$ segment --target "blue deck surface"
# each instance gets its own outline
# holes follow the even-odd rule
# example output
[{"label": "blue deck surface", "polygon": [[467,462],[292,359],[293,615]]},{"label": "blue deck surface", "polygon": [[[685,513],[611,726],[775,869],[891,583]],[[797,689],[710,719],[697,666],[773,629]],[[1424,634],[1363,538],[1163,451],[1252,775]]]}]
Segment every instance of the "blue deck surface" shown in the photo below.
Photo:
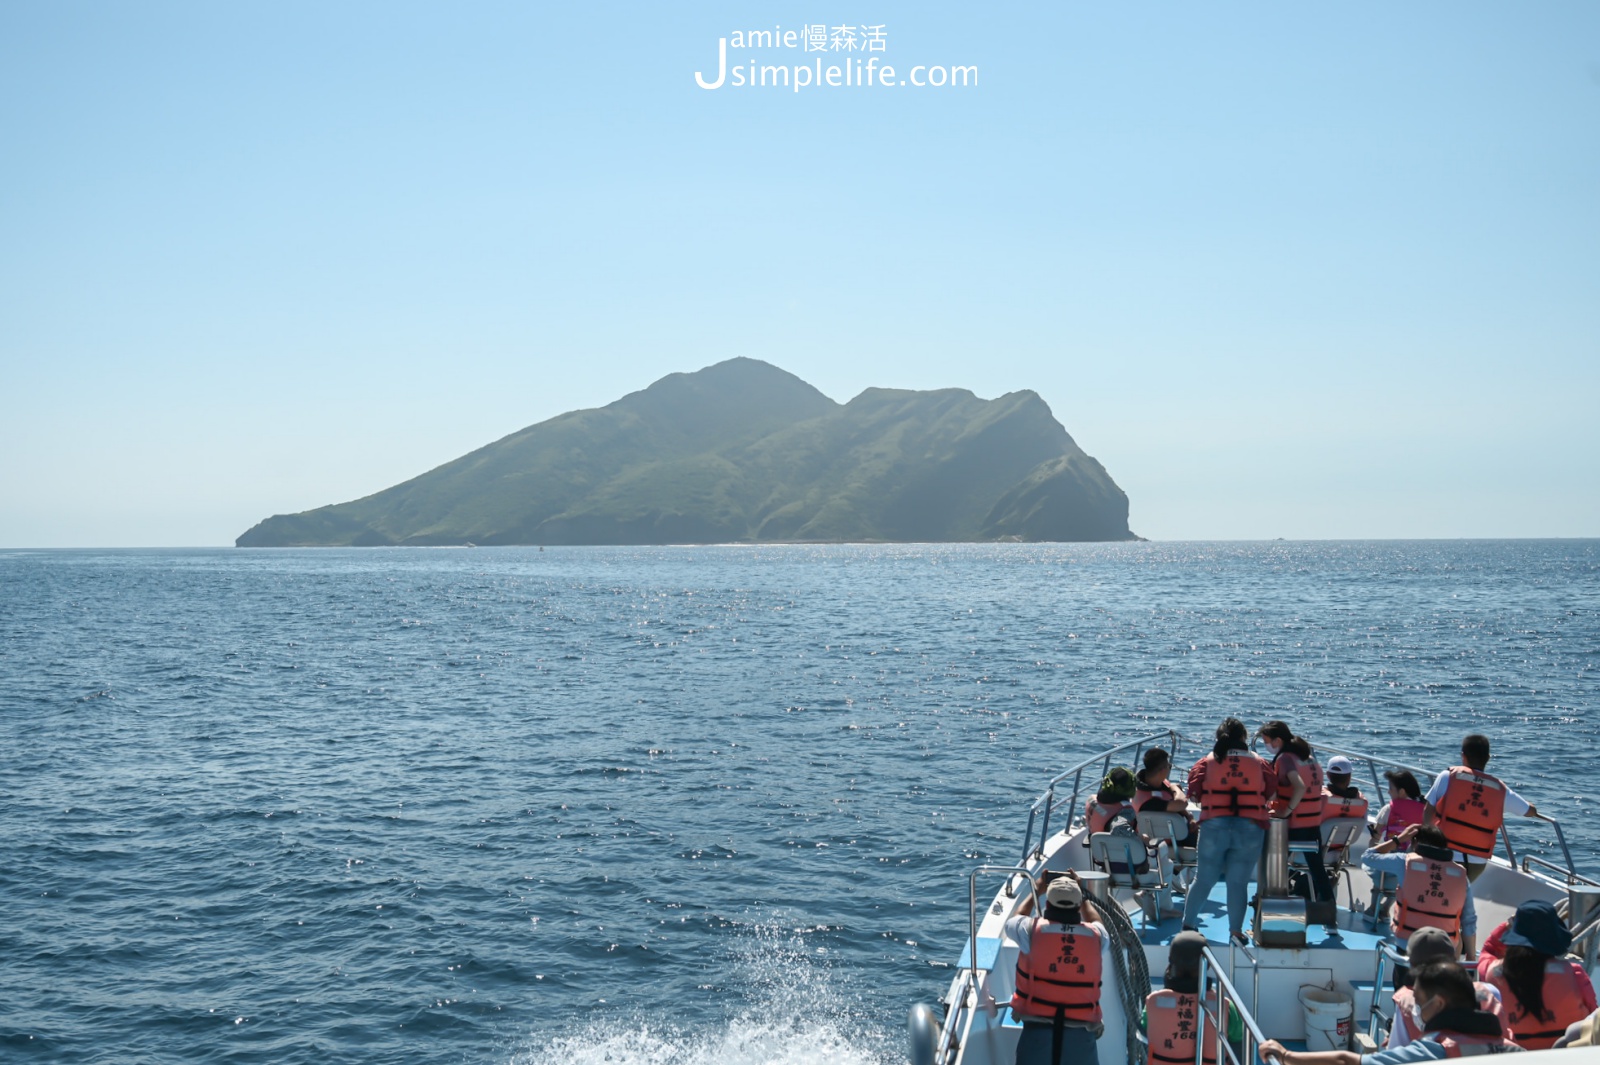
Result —
[{"label": "blue deck surface", "polygon": [[[1317,924],[1307,928],[1307,947],[1315,949],[1338,949],[1368,952],[1373,951],[1387,938],[1365,930],[1343,927],[1334,936]],[[1210,893],[1198,916],[1197,929],[1212,943],[1226,945],[1229,940],[1229,929],[1226,911],[1226,885],[1218,883]],[[1164,918],[1159,924],[1152,924],[1146,930],[1135,914],[1135,925],[1141,929],[1141,939],[1147,945],[1167,945],[1181,929],[1181,918],[1176,915]],[[1364,926],[1366,919],[1362,914],[1352,915],[1342,908],[1339,913],[1341,924],[1355,923]],[[1251,907],[1247,912],[1245,931],[1249,934],[1255,911]],[[1250,895],[1254,895],[1255,889],[1252,883]]]},{"label": "blue deck surface", "polygon": [[[1001,947],[1001,942],[1000,938],[979,936],[978,941],[978,968],[988,970],[993,969]],[[957,963],[957,968],[967,968],[971,963],[968,946],[965,943]]]}]

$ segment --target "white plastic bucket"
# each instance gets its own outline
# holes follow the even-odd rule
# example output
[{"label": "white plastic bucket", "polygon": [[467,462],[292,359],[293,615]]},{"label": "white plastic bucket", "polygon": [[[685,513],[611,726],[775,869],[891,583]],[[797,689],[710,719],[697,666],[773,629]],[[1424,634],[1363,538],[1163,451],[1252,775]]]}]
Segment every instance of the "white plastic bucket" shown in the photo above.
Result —
[{"label": "white plastic bucket", "polygon": [[1348,1050],[1351,1035],[1354,1002],[1351,996],[1314,985],[1301,986],[1298,996],[1304,1010],[1307,1051]]}]

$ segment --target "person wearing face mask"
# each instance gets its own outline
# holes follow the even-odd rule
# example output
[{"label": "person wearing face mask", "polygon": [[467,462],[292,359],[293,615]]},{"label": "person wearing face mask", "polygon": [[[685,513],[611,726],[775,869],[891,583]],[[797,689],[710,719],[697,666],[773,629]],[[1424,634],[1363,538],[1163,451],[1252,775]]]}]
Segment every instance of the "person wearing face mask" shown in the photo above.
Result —
[{"label": "person wearing face mask", "polygon": [[[1414,1041],[1423,1035],[1425,1027],[1416,1003],[1414,988],[1408,984],[1393,992],[1393,1022],[1386,1046],[1392,1049]],[[1436,962],[1454,962],[1456,958],[1456,945],[1442,929],[1426,926],[1412,934],[1405,947],[1410,966],[1417,967]],[[1487,982],[1473,981],[1478,1009],[1500,1018],[1503,1037],[1512,1038],[1512,1031],[1498,990]]]},{"label": "person wearing face mask", "polygon": [[1485,1053],[1519,1052],[1523,1049],[1504,1037],[1500,1020],[1489,1012],[1479,1009],[1472,979],[1453,961],[1437,961],[1418,967],[1414,973],[1415,1012],[1423,1030],[1421,1037],[1405,1045],[1365,1055],[1343,1050],[1308,1052],[1291,1051],[1275,1040],[1264,1041],[1259,1048],[1261,1060],[1289,1065],[1398,1065]]},{"label": "person wearing face mask", "polygon": [[1272,721],[1264,725],[1258,734],[1269,754],[1276,780],[1276,797],[1272,804],[1272,816],[1289,821],[1289,840],[1293,842],[1314,842],[1318,847],[1304,853],[1314,901],[1327,901],[1333,898],[1331,881],[1326,871],[1321,848],[1321,826],[1323,810],[1323,775],[1307,741],[1294,735],[1285,721]]}]

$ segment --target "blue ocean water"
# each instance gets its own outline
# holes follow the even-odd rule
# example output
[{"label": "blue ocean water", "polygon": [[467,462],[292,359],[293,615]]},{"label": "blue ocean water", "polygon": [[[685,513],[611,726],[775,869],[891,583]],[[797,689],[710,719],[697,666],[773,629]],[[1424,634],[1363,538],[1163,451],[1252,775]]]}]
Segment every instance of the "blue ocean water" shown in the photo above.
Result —
[{"label": "blue ocean water", "polygon": [[[902,1061],[905,1007],[940,995],[966,935],[966,870],[1018,858],[1027,804],[1053,770],[1119,739],[1170,726],[1205,737],[1221,716],[1284,717],[1310,738],[1443,766],[1466,730],[1494,737],[1494,769],[1564,823],[1581,865],[1600,871],[1594,703],[1600,687],[1600,541],[1217,544],[0,552],[0,1059],[8,1061],[559,1063],[682,1065]],[[1513,837],[1531,851],[1552,853],[1551,837],[1531,822]]]}]

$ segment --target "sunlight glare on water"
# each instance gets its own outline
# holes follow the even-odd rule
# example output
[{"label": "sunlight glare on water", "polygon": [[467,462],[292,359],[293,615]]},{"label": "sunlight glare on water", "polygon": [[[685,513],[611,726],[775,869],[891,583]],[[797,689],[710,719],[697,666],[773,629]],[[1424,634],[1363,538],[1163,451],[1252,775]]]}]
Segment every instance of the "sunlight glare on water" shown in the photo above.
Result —
[{"label": "sunlight glare on water", "polygon": [[[934,545],[425,550],[0,551],[0,957],[6,958],[0,1061],[439,1065],[557,1062],[902,1062],[908,1006],[941,996],[967,934],[967,870],[1018,859],[1028,804],[1055,770],[1115,743],[1167,727],[1197,738],[1174,761],[1192,762],[1221,716],[1288,719],[1313,741],[1445,766],[1468,730],[1493,736],[1495,770],[1564,825],[1581,869],[1600,870],[1600,822],[1593,795],[1600,596],[1596,541],[1423,543]],[[1514,830],[1519,849],[1558,858],[1552,833],[1535,823]]]}]

